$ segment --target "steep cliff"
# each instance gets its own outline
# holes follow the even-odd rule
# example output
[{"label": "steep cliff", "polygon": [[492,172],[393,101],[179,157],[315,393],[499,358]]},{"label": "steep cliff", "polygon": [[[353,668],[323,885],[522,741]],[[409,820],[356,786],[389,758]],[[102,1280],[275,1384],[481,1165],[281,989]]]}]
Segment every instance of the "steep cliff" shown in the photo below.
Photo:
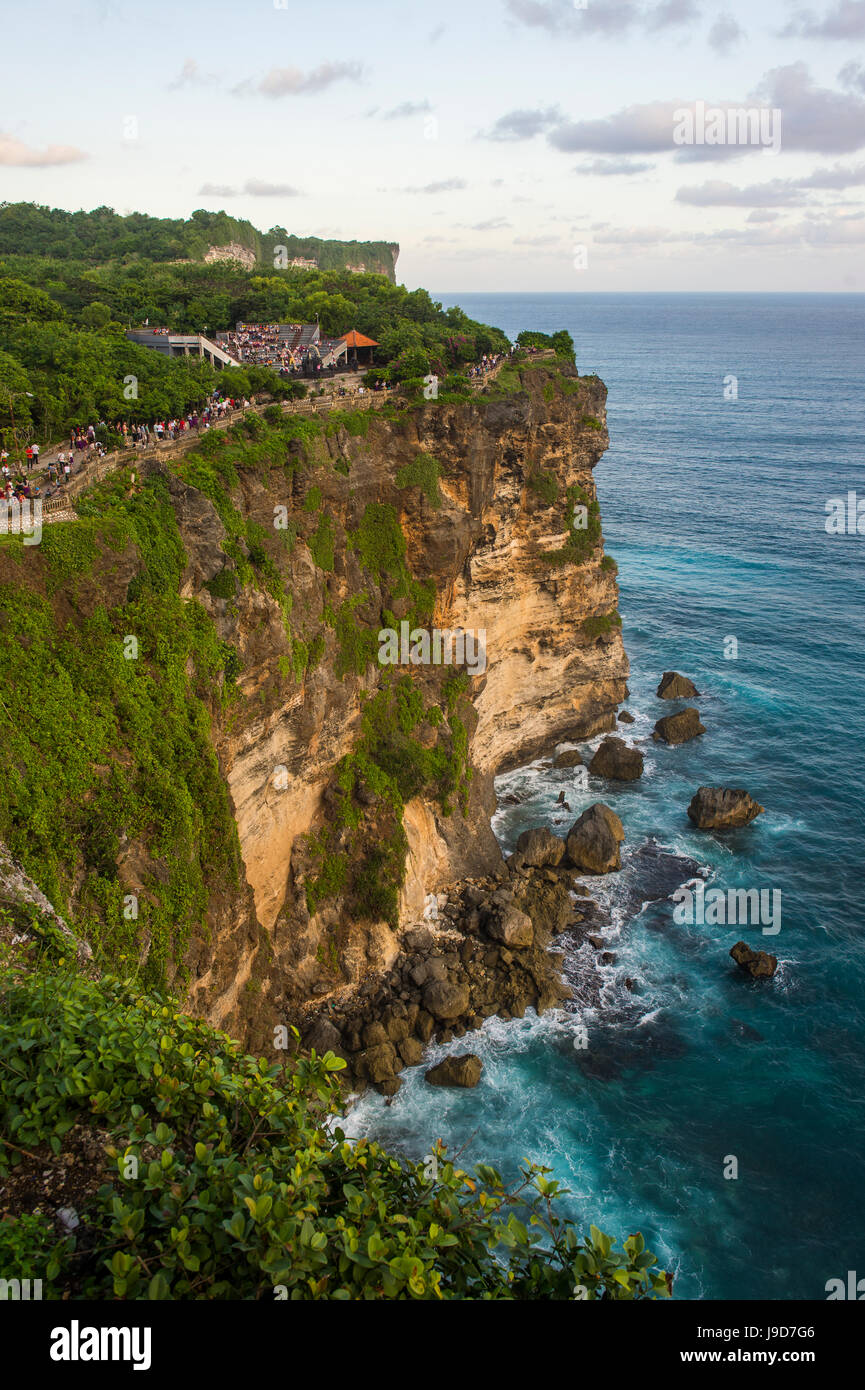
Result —
[{"label": "steep cliff", "polygon": [[[36,558],[0,555],[0,582],[28,590],[65,634],[85,630],[104,613],[119,643],[150,621],[139,608],[143,584],[156,592],[144,529],[154,518],[178,531],[175,625],[211,620],[216,656],[198,631],[181,650],[188,708],[207,713],[210,751],[172,744],[173,776],[190,781],[189,844],[184,850],[197,893],[176,896],[188,925],[159,939],[165,978],[182,986],[191,1009],[256,1046],[279,1024],[297,1021],[308,999],[345,998],[359,983],[391,968],[403,928],[421,919],[426,896],[472,875],[490,875],[502,862],[489,826],[495,773],[613,723],[628,673],[616,612],[615,566],[604,557],[592,470],[607,445],[604,383],[550,361],[504,371],[486,391],[317,421],[254,417],[131,485],[125,477],[94,501],[87,532],[87,565],[73,574],[56,539]],[[142,919],[156,924],[177,855],[141,812],[134,827],[123,803],[104,810],[119,835],[102,853],[101,874],[115,886],[95,903],[87,889],[88,839],[58,852],[54,881],[62,908],[92,923],[108,948],[123,898],[143,899]],[[381,629],[407,635],[422,657],[422,631],[464,629],[482,639],[486,663],[385,665],[378,660]],[[81,782],[88,828],[113,779],[140,754],[123,724],[115,738],[130,744],[108,755],[99,785]],[[169,684],[160,665],[171,639],[157,636],[144,645],[154,709]],[[130,931],[139,960],[145,962],[156,938],[154,925]],[[38,871],[13,823],[12,848],[38,880]],[[231,817],[218,809],[227,787]]]}]

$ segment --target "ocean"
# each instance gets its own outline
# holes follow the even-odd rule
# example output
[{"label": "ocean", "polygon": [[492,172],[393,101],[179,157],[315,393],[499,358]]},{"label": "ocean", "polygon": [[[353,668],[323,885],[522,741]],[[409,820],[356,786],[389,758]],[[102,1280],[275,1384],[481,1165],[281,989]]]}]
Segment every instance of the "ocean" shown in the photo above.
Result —
[{"label": "ocean", "polygon": [[[603,933],[617,959],[604,969],[602,1005],[485,1024],[483,1031],[429,1051],[433,1061],[450,1051],[478,1051],[485,1066],[475,1091],[433,1090],[416,1067],[391,1105],[375,1094],[362,1098],[345,1125],[419,1159],[440,1136],[465,1166],[485,1160],[513,1178],[524,1158],[548,1165],[569,1189],[566,1212],[621,1239],[638,1229],[674,1277],[676,1298],[825,1300],[827,1281],[855,1270],[865,1278],[865,915],[862,898],[865,749],[865,534],[827,535],[827,500],[854,492],[865,500],[864,297],[860,295],[598,294],[440,295],[514,337],[522,328],[572,332],[580,372],[597,372],[607,384],[611,447],[596,470],[606,549],[618,561],[623,638],[631,663],[629,706],[637,722],[619,730],[645,752],[645,776],[635,784],[597,783],[580,792],[572,773],[536,763],[499,778],[496,790],[523,798],[500,809],[493,825],[507,853],[523,828],[546,824],[561,834],[585,806],[602,799],[619,813],[627,835],[623,872],[591,883],[612,917]],[[781,931],[764,937],[758,927],[675,923],[670,888],[702,875],[707,887],[771,889],[781,893]],[[704,784],[745,787],[767,810],[753,825],[722,837],[694,829],[685,812],[695,788]],[[653,722],[674,707],[654,697],[660,675],[671,668],[695,680],[706,735],[677,749],[651,742]],[[740,937],[779,956],[779,970],[771,982],[752,982],[727,954]],[[563,788],[573,811],[563,824],[557,798]]]}]

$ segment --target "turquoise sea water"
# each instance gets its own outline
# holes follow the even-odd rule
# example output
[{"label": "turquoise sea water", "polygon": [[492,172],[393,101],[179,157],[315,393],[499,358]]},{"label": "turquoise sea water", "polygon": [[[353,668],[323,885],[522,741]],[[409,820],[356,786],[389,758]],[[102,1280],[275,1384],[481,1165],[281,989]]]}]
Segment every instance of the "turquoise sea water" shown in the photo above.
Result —
[{"label": "turquoise sea water", "polygon": [[[607,384],[611,448],[596,470],[607,551],[617,559],[635,724],[622,730],[647,756],[644,778],[628,786],[596,782],[580,793],[570,774],[535,765],[500,778],[499,789],[527,799],[501,810],[494,825],[507,852],[526,826],[546,824],[561,832],[586,805],[602,798],[621,815],[628,841],[623,874],[595,882],[614,922],[604,933],[618,960],[606,969],[602,1005],[507,1023],[490,1019],[480,1033],[430,1052],[477,1050],[486,1064],[479,1088],[467,1093],[431,1089],[414,1068],[390,1107],[379,1096],[364,1097],[346,1125],[420,1158],[440,1135],[465,1163],[486,1159],[512,1175],[523,1156],[549,1164],[571,1189],[570,1213],[622,1237],[639,1228],[676,1277],[676,1294],[685,1298],[824,1299],[826,1281],[854,1268],[865,1277],[865,913],[862,902],[865,747],[864,535],[827,536],[825,502],[852,489],[865,499],[864,296],[847,295],[583,295],[442,295],[514,337],[521,328],[572,331],[580,371],[597,372]],[[714,886],[780,889],[783,921],[778,936],[762,937],[758,927],[676,925],[668,898],[641,906],[659,887],[645,845],[652,842],[698,865]],[[723,838],[694,830],[684,811],[699,784],[745,786],[767,810],[752,826]],[[695,679],[706,736],[676,750],[652,743],[653,721],[671,709],[653,695],[662,670],[674,668]],[[729,961],[728,950],[739,937],[777,954],[782,965],[771,983],[751,983]],[[574,815],[559,824],[556,797],[564,787]],[[724,377],[738,377],[738,401],[724,400]],[[728,1155],[738,1159],[738,1179],[723,1177]],[[573,1046],[581,1021],[589,1036],[586,1051]],[[572,946],[568,969],[579,978],[579,952]],[[695,869],[684,862],[674,881],[690,879]]]}]

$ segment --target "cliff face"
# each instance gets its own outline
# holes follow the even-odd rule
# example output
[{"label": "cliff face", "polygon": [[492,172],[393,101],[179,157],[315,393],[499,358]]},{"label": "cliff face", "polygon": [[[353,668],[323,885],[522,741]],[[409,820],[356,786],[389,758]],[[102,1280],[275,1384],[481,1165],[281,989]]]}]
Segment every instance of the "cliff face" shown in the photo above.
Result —
[{"label": "cliff face", "polygon": [[[490,827],[495,773],[613,724],[628,673],[616,613],[615,566],[604,557],[592,471],[607,445],[604,384],[550,360],[504,371],[484,392],[309,420],[270,409],[165,460],[108,480],[86,501],[83,519],[46,528],[43,544],[26,552],[0,547],[0,682],[18,742],[9,763],[5,835],[24,868],[107,959],[183,990],[190,1008],[254,1047],[265,1046],[276,1023],[302,1022],[311,1003],[340,1004],[390,971],[430,895],[466,879],[490,879],[503,863]],[[424,633],[462,629],[483,645],[441,665],[423,650]],[[380,662],[381,631],[392,630],[400,665]],[[65,834],[49,832],[61,816]]]},{"label": "cliff face", "polygon": [[[229,786],[260,934],[254,946],[239,921],[212,947],[214,960],[233,961],[233,970],[207,968],[192,987],[191,1004],[234,1033],[256,1036],[295,1016],[304,999],[342,993],[370,973],[388,969],[397,954],[399,929],[422,916],[425,897],[471,873],[490,873],[502,860],[489,827],[495,773],[547,752],[557,743],[613,726],[628,671],[619,629],[608,617],[616,607],[615,572],[595,534],[593,469],[606,447],[605,388],[601,382],[535,366],[522,372],[522,389],[465,402],[436,402],[395,421],[373,414],[359,435],[340,427],[310,452],[286,489],[284,472],[242,470],[234,504],[273,537],[274,509],[284,506],[302,522],[285,571],[294,625],[307,649],[319,642],[321,657],[298,681],[278,678],[293,656],[277,600],[244,588],[232,603],[199,587],[223,561],[215,516],[197,530],[207,557],[190,583],[240,657],[240,701],[217,726],[217,747]],[[321,863],[310,856],[308,837],[331,832],[335,765],[352,755],[363,735],[363,711],[381,690],[383,668],[373,660],[345,673],[345,617],[372,632],[410,611],[393,567],[376,572],[361,539],[372,507],[374,531],[392,507],[405,540],[405,562],[415,581],[435,595],[425,626],[485,633],[486,670],[469,677],[458,702],[472,777],[462,788],[462,806],[446,804],[428,787],[406,798],[403,815],[405,873],[396,914],[364,915],[339,891],[309,903],[309,884],[322,881]],[[437,702],[453,667],[396,667],[428,701]],[[334,568],[321,570],[314,556],[322,517],[331,518]],[[405,482],[419,456],[438,465],[426,488]],[[340,826],[334,844],[342,855],[358,854],[355,833]],[[569,505],[578,510],[576,537],[586,543],[571,556]],[[424,725],[417,733],[422,746],[436,747],[435,732]],[[183,524],[187,553],[196,554],[195,535]]]}]

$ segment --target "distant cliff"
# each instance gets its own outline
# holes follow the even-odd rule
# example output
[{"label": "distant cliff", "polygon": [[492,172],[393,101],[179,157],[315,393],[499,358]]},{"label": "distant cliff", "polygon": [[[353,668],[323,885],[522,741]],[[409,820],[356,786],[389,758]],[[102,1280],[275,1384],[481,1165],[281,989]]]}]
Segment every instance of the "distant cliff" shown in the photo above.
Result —
[{"label": "distant cliff", "polygon": [[234,259],[249,268],[255,265],[272,270],[277,247],[286,247],[288,265],[294,260],[314,263],[319,270],[350,270],[384,274],[394,283],[399,247],[396,243],[380,241],[345,241],[293,235],[283,228],[274,228],[265,234],[245,219],[236,218],[223,211],[196,210],[189,218],[159,218],[140,213],[119,214],[109,207],[74,212],[23,202],[0,205],[0,256],[36,256],[96,263],[133,258],[171,262]]}]

